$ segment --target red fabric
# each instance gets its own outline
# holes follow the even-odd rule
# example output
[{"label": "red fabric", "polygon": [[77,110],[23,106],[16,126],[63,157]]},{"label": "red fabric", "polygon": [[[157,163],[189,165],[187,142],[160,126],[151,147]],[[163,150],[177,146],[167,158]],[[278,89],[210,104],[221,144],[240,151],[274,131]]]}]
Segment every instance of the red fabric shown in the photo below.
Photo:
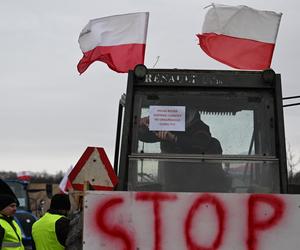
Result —
[{"label": "red fabric", "polygon": [[262,70],[270,68],[273,53],[275,44],[270,43],[266,43],[248,39],[237,38],[224,35],[220,34],[220,35],[213,33],[205,33],[197,35],[199,39],[199,44],[202,49],[206,54],[215,59],[225,64],[238,69],[257,70]]},{"label": "red fabric", "polygon": [[122,73],[126,73],[130,70],[133,70],[136,65],[144,63],[145,44],[124,44],[126,45],[106,46],[99,46],[90,51],[84,52],[83,58],[80,61],[77,66],[78,71],[81,75],[89,66],[89,65],[96,61],[101,61],[107,64],[109,68],[117,72]]},{"label": "red fabric", "polygon": [[27,175],[23,175],[21,176],[17,176],[17,180],[18,179],[22,181],[30,181],[32,177]]}]

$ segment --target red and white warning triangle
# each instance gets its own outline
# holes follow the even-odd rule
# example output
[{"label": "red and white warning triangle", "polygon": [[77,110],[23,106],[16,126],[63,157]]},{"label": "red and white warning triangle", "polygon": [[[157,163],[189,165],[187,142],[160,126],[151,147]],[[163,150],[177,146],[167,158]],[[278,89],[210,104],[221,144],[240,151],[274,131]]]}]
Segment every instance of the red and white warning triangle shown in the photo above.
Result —
[{"label": "red and white warning triangle", "polygon": [[87,147],[87,148],[70,173],[69,175],[69,179],[71,182],[74,190],[78,190],[83,191],[84,189],[84,184],[87,183],[89,184],[89,189],[98,190],[113,190],[116,185],[118,181],[117,177],[109,160],[103,148],[99,147]]}]

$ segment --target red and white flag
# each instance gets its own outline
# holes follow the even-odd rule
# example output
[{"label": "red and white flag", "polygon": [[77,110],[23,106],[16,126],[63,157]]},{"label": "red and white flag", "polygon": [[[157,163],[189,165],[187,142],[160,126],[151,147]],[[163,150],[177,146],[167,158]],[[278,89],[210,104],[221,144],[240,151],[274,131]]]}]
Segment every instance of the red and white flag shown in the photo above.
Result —
[{"label": "red and white flag", "polygon": [[91,64],[96,61],[101,61],[105,63],[113,70],[120,73],[125,73],[134,68],[138,64],[143,64],[144,60],[149,14],[148,12],[142,12],[138,13],[135,13],[111,16],[90,20],[81,32],[79,36],[79,45],[84,55],[76,67],[81,75],[89,66]]},{"label": "red and white flag", "polygon": [[66,195],[71,188],[72,190],[72,185],[69,179],[69,175],[73,168],[73,166],[70,166],[69,168],[64,175],[64,176],[59,184],[59,188],[62,193],[66,193]]},{"label": "red and white flag", "polygon": [[262,70],[270,67],[276,40],[282,14],[269,11],[256,10],[247,6],[232,6],[212,4],[206,15],[202,30],[202,34],[198,34],[199,41],[200,46],[205,53],[211,57],[225,64],[238,69]]},{"label": "red and white flag", "polygon": [[32,177],[32,173],[29,171],[19,171],[21,172],[17,172],[17,179],[24,181],[30,181]]}]

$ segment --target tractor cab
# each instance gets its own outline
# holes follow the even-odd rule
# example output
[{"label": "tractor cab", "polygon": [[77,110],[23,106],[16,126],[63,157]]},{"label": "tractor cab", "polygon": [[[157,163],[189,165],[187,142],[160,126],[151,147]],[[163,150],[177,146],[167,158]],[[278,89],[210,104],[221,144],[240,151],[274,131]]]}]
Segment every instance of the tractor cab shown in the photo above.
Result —
[{"label": "tractor cab", "polygon": [[174,69],[148,69],[143,65],[137,65],[134,71],[129,71],[126,99],[123,95],[120,102],[114,167],[119,179],[118,190],[135,191],[178,192],[214,192],[237,193],[286,193],[288,189],[287,178],[285,142],[280,75],[271,70],[259,71],[186,70]]}]

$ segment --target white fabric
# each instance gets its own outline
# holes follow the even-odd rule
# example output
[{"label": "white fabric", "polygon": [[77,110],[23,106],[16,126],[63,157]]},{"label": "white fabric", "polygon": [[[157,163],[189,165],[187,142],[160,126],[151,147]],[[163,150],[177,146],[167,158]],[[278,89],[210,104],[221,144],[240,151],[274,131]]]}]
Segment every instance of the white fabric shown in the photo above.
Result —
[{"label": "white fabric", "polygon": [[62,192],[67,194],[68,193],[67,189],[68,185],[68,180],[69,182],[68,176],[70,173],[73,167],[74,166],[70,166],[66,173],[65,174],[63,178],[59,184],[59,188],[61,191]]},{"label": "white fabric", "polygon": [[282,14],[271,11],[267,11],[257,10],[244,5],[238,6],[230,6],[224,5],[212,4],[212,8],[210,8],[206,15],[202,31],[204,33],[216,33],[239,38],[243,38],[269,43],[275,43],[281,18]]},{"label": "white fabric", "polygon": [[111,16],[90,20],[88,24],[84,28],[81,32],[78,40],[81,48],[82,52],[86,52],[91,50],[98,46],[112,46],[126,44],[145,44],[146,42],[149,13],[147,12],[142,12],[136,13]]}]

